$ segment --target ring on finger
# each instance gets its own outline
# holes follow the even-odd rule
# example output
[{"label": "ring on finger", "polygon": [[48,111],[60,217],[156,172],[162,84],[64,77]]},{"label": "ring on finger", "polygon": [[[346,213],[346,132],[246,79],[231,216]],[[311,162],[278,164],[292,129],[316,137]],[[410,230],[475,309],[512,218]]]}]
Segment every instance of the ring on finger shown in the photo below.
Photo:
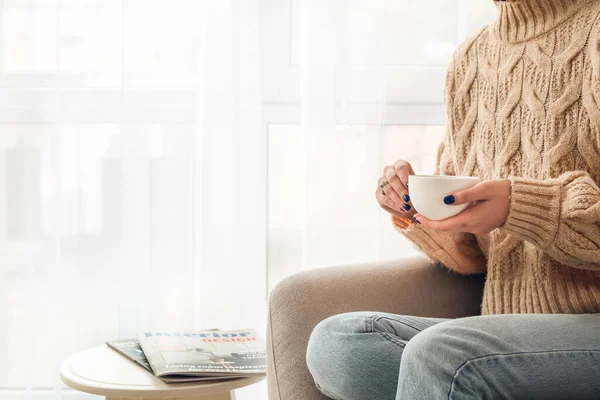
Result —
[{"label": "ring on finger", "polygon": [[384,187],[390,183],[386,180],[387,181],[383,181],[380,185],[380,187],[382,195],[386,195],[385,190],[384,192]]}]

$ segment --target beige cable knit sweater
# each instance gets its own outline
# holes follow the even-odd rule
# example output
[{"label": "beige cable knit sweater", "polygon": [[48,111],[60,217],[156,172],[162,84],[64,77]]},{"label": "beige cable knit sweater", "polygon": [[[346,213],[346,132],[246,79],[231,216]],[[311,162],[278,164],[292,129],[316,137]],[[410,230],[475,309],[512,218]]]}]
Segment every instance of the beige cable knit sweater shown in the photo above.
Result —
[{"label": "beige cable knit sweater", "polygon": [[396,228],[432,259],[463,274],[487,272],[481,314],[518,313],[600,313],[600,136],[600,0],[516,0],[512,2],[496,2],[498,16],[495,22],[458,47],[448,71],[445,91],[448,119],[446,136],[439,149],[436,174],[480,176],[483,180],[509,178],[513,181],[509,215],[504,225],[487,235],[456,234],[433,231],[394,217]]}]

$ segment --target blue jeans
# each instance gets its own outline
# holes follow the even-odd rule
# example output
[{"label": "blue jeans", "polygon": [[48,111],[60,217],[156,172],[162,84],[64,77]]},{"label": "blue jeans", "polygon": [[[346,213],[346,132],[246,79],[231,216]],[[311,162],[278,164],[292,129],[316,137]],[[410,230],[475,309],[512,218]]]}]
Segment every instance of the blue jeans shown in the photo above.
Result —
[{"label": "blue jeans", "polygon": [[307,364],[318,388],[328,397],[338,400],[367,400],[509,399],[600,399],[600,314],[511,314],[478,316],[454,319],[428,318],[372,312],[354,312],[332,316],[319,323],[312,332],[307,349]]}]

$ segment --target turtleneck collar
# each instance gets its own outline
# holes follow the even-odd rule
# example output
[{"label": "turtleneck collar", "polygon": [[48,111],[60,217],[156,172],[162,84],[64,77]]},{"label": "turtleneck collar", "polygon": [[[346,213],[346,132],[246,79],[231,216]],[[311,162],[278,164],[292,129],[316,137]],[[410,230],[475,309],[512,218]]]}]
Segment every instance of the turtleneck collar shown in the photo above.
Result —
[{"label": "turtleneck collar", "polygon": [[517,43],[527,41],[535,38],[553,29],[572,16],[582,7],[593,0],[524,0],[502,1],[493,0],[498,9],[498,16],[491,26],[494,33],[501,41],[511,43]]}]

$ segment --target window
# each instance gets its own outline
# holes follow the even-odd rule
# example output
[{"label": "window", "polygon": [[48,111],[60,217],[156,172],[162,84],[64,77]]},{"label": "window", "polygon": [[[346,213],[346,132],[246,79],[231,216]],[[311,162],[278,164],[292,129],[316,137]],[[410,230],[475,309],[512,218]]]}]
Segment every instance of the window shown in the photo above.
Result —
[{"label": "window", "polygon": [[418,173],[433,173],[437,147],[443,136],[445,117],[443,86],[447,65],[458,43],[490,20],[494,13],[493,5],[457,0],[438,0],[434,2],[378,1],[313,2],[291,0],[287,1],[262,1],[261,21],[263,117],[268,136],[268,286],[269,290],[284,277],[301,269],[393,258],[416,254],[414,247],[393,229],[388,217],[376,205],[374,191],[383,166],[401,158],[408,159]]}]

